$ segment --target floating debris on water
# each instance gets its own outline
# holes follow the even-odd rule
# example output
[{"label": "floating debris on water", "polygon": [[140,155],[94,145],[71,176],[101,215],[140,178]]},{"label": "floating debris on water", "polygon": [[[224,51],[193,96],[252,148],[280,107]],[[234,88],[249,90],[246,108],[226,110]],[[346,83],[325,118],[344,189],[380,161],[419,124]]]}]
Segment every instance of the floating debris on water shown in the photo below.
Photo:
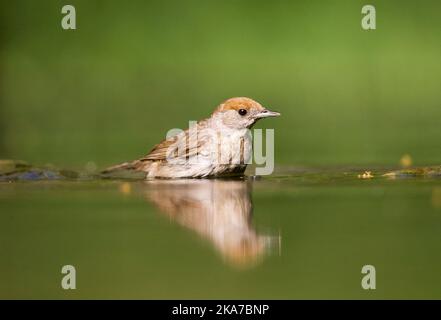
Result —
[{"label": "floating debris on water", "polygon": [[430,167],[422,167],[406,169],[399,170],[386,173],[382,176],[393,178],[397,178],[400,177],[404,178],[413,177],[441,177],[441,166],[432,166]]},{"label": "floating debris on water", "polygon": [[[362,179],[371,179],[381,177],[393,179],[432,178],[436,179],[441,178],[441,166],[428,166],[426,167],[408,168],[396,170],[388,170],[378,167],[374,168],[375,172],[366,170],[363,171],[356,167],[350,168],[335,168],[323,170],[316,168],[303,168],[300,170],[290,171],[289,174],[274,174],[268,177],[251,175],[239,176],[223,177],[223,179],[234,179],[254,181],[266,180],[277,181],[283,181],[294,177],[300,181],[320,182],[329,181],[347,181],[355,178]],[[4,160],[0,159],[0,182],[29,181],[56,180],[90,180],[103,179],[133,181],[146,180],[146,173],[132,170],[121,170],[113,172],[111,174],[99,172],[96,168],[96,164],[91,162],[86,165],[86,171],[75,171],[56,168],[54,165],[34,166],[24,161],[12,160]],[[131,192],[125,187],[121,187],[121,193]]]},{"label": "floating debris on water", "polygon": [[24,161],[18,160],[0,160],[0,175],[2,175],[19,171],[23,171],[28,169],[32,167],[30,165]]},{"label": "floating debris on water", "polygon": [[371,172],[372,171],[366,171],[362,174],[359,174],[358,177],[360,179],[369,179],[374,178],[374,177]]},{"label": "floating debris on water", "polygon": [[400,164],[402,168],[408,168],[412,166],[413,162],[413,161],[412,157],[408,154],[404,154],[401,158],[400,160]]},{"label": "floating debris on water", "polygon": [[52,167],[54,166],[42,167],[35,167],[23,161],[13,160],[0,160],[0,181],[24,181],[47,180],[77,179],[80,175],[76,172],[68,170],[58,170]]}]

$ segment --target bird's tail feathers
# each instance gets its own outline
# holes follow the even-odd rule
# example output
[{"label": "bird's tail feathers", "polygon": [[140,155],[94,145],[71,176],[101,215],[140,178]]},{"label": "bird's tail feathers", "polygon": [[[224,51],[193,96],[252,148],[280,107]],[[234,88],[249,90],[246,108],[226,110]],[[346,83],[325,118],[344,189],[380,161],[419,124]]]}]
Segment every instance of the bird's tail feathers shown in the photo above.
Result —
[{"label": "bird's tail feathers", "polygon": [[101,172],[102,177],[107,178],[137,178],[139,174],[139,176],[145,177],[146,173],[140,170],[139,169],[139,161],[134,161],[130,162],[126,162],[113,166],[110,167],[102,171]]}]

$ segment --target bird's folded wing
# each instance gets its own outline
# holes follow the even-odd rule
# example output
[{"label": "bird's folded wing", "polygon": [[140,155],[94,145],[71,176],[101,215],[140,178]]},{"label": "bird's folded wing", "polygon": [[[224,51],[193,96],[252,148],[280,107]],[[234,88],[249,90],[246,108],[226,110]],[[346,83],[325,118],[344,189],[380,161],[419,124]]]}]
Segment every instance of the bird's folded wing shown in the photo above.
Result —
[{"label": "bird's folded wing", "polygon": [[164,140],[153,148],[146,156],[140,159],[140,161],[163,161],[169,159],[187,159],[198,154],[205,144],[210,138],[203,134],[203,131],[189,130],[187,129],[179,134]]}]

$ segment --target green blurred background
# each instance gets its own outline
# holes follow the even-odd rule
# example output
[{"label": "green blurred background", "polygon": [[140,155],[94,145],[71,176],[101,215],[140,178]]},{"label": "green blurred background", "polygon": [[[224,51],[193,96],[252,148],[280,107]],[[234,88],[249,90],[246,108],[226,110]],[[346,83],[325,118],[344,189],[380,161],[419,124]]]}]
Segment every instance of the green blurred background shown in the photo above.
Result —
[{"label": "green blurred background", "polygon": [[[256,1],[0,1],[0,158],[22,159],[37,165],[53,164],[61,168],[86,169],[93,163],[99,167],[134,159],[148,152],[172,128],[186,128],[188,121],[207,117],[219,102],[233,96],[249,96],[282,113],[282,117],[259,122],[259,128],[275,128],[276,165],[298,166],[252,182],[252,199],[232,191],[221,196],[215,180],[204,180],[211,195],[196,205],[212,204],[207,213],[223,212],[216,207],[236,208],[236,201],[252,205],[249,227],[262,235],[279,236],[280,248],[244,271],[225,263],[214,242],[197,234],[199,224],[185,228],[169,218],[158,205],[144,197],[156,187],[143,181],[44,181],[28,183],[0,183],[0,298],[355,298],[439,298],[441,261],[441,180],[435,178],[387,179],[374,172],[375,179],[357,179],[360,170],[337,170],[336,165],[395,167],[404,154],[410,154],[416,165],[441,164],[441,40],[441,1]],[[78,291],[60,290],[60,267],[68,263],[78,267]],[[361,266],[373,263],[378,269],[378,290],[360,290]],[[370,2],[377,8],[377,31],[363,31],[360,25],[362,6]],[[77,30],[61,30],[61,7],[73,3],[77,14]],[[171,192],[158,194],[161,201],[179,203]],[[322,172],[316,168],[303,171],[301,165],[332,167]],[[213,223],[210,230],[219,231],[226,226]],[[246,181],[235,181],[239,191]]]},{"label": "green blurred background", "polygon": [[[282,113],[282,118],[263,121],[258,127],[275,129],[276,163],[319,165],[350,164],[372,164],[395,165],[403,154],[410,153],[417,164],[440,164],[441,74],[441,1],[231,1],[5,1],[1,0],[0,16],[1,29],[0,62],[0,157],[26,160],[35,164],[51,164],[81,168],[91,160],[100,167],[142,156],[172,128],[185,128],[189,121],[206,117],[219,102],[233,96],[249,96]],[[364,31],[361,27],[361,7],[367,3],[375,5],[377,12],[377,31]],[[77,30],[61,30],[61,7],[66,4],[75,5],[77,15]]]}]

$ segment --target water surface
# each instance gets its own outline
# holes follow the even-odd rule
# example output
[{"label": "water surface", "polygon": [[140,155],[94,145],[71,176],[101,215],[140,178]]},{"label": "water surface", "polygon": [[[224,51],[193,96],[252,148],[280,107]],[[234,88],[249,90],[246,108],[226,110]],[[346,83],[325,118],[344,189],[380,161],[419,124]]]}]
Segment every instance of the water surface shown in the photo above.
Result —
[{"label": "water surface", "polygon": [[[271,177],[219,180],[159,180],[149,181],[75,178],[71,176],[0,182],[0,298],[241,298],[441,298],[441,180],[435,176],[381,177],[386,170],[374,170],[372,179],[359,179],[360,168],[281,168]],[[377,290],[366,291],[361,288],[361,267],[368,264],[375,266],[377,273]],[[61,289],[61,267],[68,264],[75,266],[77,273],[77,290]]]}]

